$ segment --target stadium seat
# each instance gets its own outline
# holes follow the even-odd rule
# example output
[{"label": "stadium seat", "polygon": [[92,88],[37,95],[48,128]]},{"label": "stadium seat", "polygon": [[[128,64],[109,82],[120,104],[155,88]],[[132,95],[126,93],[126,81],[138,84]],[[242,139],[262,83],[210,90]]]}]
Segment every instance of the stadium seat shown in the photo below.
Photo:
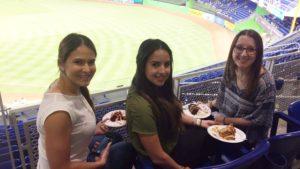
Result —
[{"label": "stadium seat", "polygon": [[5,161],[0,163],[0,168],[3,169],[12,169],[12,166],[11,161]]},{"label": "stadium seat", "polygon": [[284,79],[283,78],[279,78],[275,80],[276,91],[277,90],[283,89],[282,88],[284,84]]},{"label": "stadium seat", "polygon": [[227,163],[217,165],[204,167],[198,168],[196,169],[245,169],[256,168],[256,166],[260,164],[260,160],[266,155],[269,149],[270,144],[269,143],[267,140],[263,140],[252,150],[248,153],[238,158],[231,161],[225,162]]},{"label": "stadium seat", "polygon": [[286,167],[291,168],[292,164],[298,153],[300,149],[300,131],[290,132],[289,132],[282,134],[276,135],[278,126],[279,119],[286,121],[288,124],[292,124],[298,127],[300,127],[300,122],[297,120],[281,112],[275,112],[274,115],[273,125],[272,126],[269,140],[270,144],[270,148],[269,152],[281,155],[282,155],[287,161]]},{"label": "stadium seat", "polygon": [[[297,120],[300,121],[300,100],[293,102],[289,104],[288,109],[288,115]],[[300,128],[292,124],[288,124],[287,128],[287,132],[298,131],[300,130]]]}]

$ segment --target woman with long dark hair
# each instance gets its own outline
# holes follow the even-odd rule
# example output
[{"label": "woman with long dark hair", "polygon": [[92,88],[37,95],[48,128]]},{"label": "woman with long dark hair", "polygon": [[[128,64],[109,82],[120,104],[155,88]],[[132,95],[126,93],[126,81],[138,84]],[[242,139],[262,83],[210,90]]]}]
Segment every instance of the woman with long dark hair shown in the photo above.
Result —
[{"label": "woman with long dark hair", "polygon": [[[200,166],[205,160],[207,155],[204,149],[204,144],[207,142],[206,137],[207,133],[204,128],[216,123],[214,121],[197,119],[187,116],[182,113],[182,105],[173,92],[172,66],[173,62],[172,51],[166,43],[158,39],[147,39],[140,45],[136,59],[137,68],[127,99],[127,110],[126,108],[128,131],[131,142],[137,151],[140,159],[147,159],[151,161],[156,168],[162,168],[179,169]],[[184,125],[195,126],[186,129]]]}]

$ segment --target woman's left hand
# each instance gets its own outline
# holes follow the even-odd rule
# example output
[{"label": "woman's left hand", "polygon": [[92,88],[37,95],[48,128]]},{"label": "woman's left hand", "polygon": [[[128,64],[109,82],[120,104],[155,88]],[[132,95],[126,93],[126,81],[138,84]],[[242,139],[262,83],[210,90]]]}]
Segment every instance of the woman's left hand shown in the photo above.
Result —
[{"label": "woman's left hand", "polygon": [[218,122],[210,120],[202,120],[201,127],[206,128],[208,128],[210,126],[220,124]]},{"label": "woman's left hand", "polygon": [[109,130],[108,126],[104,123],[109,119],[107,119],[102,121],[101,121],[97,123],[95,133],[95,135],[99,135],[97,134],[101,135],[106,134]]},{"label": "woman's left hand", "polygon": [[216,122],[221,122],[222,123],[225,117],[224,114],[220,113],[216,113],[215,115],[214,113],[214,118]]}]

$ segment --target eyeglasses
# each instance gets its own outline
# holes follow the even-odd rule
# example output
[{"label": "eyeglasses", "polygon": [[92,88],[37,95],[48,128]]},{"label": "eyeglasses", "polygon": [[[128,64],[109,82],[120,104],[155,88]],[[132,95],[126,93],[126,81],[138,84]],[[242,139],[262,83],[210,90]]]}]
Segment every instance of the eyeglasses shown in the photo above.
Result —
[{"label": "eyeglasses", "polygon": [[254,55],[256,53],[256,49],[254,48],[245,48],[241,46],[235,46],[234,48],[234,52],[237,54],[241,54],[245,49],[246,51],[246,53],[250,55]]}]

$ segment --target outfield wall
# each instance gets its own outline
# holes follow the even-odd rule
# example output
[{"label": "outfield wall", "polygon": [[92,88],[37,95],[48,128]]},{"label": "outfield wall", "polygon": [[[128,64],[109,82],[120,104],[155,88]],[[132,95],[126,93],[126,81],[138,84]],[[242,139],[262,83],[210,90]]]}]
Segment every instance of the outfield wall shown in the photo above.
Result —
[{"label": "outfield wall", "polygon": [[235,25],[234,23],[227,19],[221,18],[223,17],[216,15],[218,14],[214,12],[209,10],[203,10],[205,11],[198,10],[194,8],[195,4],[193,1],[187,1],[187,3],[183,6],[176,5],[174,4],[157,1],[151,0],[144,0],[143,3],[143,5],[153,6],[178,12],[185,13],[195,16],[219,25],[223,27],[232,31],[234,31]]}]

